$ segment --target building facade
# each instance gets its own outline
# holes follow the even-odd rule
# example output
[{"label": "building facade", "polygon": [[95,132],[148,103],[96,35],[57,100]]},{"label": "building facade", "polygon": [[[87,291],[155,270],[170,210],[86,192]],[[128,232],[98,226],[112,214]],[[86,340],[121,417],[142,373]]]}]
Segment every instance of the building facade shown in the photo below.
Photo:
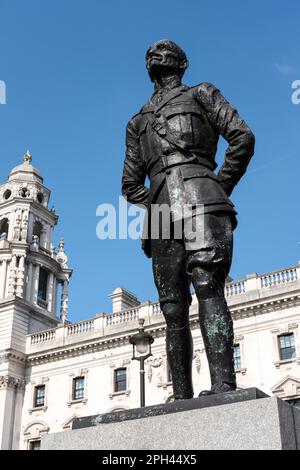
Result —
[{"label": "building facade", "polygon": [[[172,398],[172,380],[165,353],[165,324],[158,302],[142,302],[124,288],[116,288],[110,296],[112,301],[112,313],[101,313],[88,320],[72,323],[67,320],[68,285],[72,272],[61,240],[57,251],[52,244],[52,232],[58,220],[54,210],[48,208],[50,192],[43,184],[43,179],[31,162],[31,156],[27,153],[22,164],[13,169],[6,184],[0,185],[0,444],[1,449],[38,449],[42,438],[46,433],[69,431],[75,417],[139,407],[139,363],[132,360],[132,348],[128,339],[137,331],[139,319],[143,319],[145,328],[153,336],[152,355],[146,362],[146,405],[166,402]],[[235,364],[239,388],[256,387],[271,395],[275,395],[297,406],[300,402],[300,264],[263,275],[251,274],[244,279],[227,283],[225,293],[234,322],[235,340]],[[197,299],[194,295],[190,311],[190,321],[194,342],[193,373],[195,396],[202,390],[210,387],[208,365],[199,328]]]}]

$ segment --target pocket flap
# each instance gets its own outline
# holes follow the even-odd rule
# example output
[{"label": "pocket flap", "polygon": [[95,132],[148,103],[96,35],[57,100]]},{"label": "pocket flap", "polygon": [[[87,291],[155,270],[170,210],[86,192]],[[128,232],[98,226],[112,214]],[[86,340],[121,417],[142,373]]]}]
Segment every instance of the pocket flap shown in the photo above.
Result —
[{"label": "pocket flap", "polygon": [[214,180],[218,182],[219,182],[217,175],[207,168],[204,167],[199,165],[191,165],[189,166],[181,167],[181,170],[183,178],[186,179],[194,178],[199,177],[206,177]]}]

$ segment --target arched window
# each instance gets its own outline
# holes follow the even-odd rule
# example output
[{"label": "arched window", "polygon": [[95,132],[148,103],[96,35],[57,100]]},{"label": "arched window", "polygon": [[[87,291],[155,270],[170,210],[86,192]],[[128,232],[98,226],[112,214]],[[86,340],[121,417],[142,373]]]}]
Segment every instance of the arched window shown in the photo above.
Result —
[{"label": "arched window", "polygon": [[42,204],[44,200],[44,196],[42,192],[40,192],[37,194],[37,198],[38,202]]},{"label": "arched window", "polygon": [[39,278],[38,287],[38,301],[46,302],[47,300],[47,295],[48,279],[49,275],[48,271],[43,268],[40,268]]},{"label": "arched window", "polygon": [[[6,218],[4,218],[4,219],[0,221],[0,239],[3,239],[7,238],[9,229],[9,220]],[[6,235],[6,236],[4,235],[5,233]]]},{"label": "arched window", "polygon": [[33,232],[32,235],[34,236],[38,236],[39,240],[40,238],[43,230],[43,226],[41,222],[37,221],[34,224],[33,228]]},{"label": "arched window", "polygon": [[130,408],[126,406],[115,406],[111,408],[110,408],[106,411],[104,412],[107,413],[121,412],[124,411],[129,410]]},{"label": "arched window", "polygon": [[24,436],[27,442],[27,449],[30,450],[38,450],[40,449],[40,445],[41,437],[49,432],[49,427],[45,422],[41,421],[36,421],[27,425],[24,431]]}]

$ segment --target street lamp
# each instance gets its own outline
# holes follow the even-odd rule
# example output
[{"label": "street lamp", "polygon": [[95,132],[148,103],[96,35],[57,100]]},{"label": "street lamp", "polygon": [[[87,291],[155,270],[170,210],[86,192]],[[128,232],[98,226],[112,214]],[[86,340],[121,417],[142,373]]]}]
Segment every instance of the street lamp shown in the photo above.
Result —
[{"label": "street lamp", "polygon": [[[154,341],[154,338],[150,334],[145,332],[143,327],[144,323],[144,319],[139,319],[139,329],[137,333],[129,338],[130,343],[133,345],[133,355],[132,360],[138,360],[140,363],[140,399],[141,407],[145,407],[145,376],[144,363],[146,359],[152,355],[151,349],[151,345]],[[140,354],[137,357],[136,353]]]}]

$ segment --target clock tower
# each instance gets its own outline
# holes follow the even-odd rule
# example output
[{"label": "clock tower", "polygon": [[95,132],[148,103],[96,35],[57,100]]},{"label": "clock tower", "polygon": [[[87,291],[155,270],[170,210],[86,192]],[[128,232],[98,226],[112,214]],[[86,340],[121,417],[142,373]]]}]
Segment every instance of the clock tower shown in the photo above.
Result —
[{"label": "clock tower", "polygon": [[[11,449],[15,447],[13,442],[14,428],[20,418],[18,411],[22,403],[25,378],[26,345],[27,335],[55,327],[67,321],[68,298],[68,286],[72,271],[68,266],[68,259],[64,249],[64,243],[61,239],[57,251],[52,242],[53,231],[59,220],[53,207],[49,209],[50,190],[44,186],[41,174],[32,164],[32,158],[28,150],[23,159],[23,163],[12,170],[6,183],[0,185],[0,423],[5,423],[0,431],[0,448]],[[60,285],[62,286],[60,300],[58,294]]]}]

